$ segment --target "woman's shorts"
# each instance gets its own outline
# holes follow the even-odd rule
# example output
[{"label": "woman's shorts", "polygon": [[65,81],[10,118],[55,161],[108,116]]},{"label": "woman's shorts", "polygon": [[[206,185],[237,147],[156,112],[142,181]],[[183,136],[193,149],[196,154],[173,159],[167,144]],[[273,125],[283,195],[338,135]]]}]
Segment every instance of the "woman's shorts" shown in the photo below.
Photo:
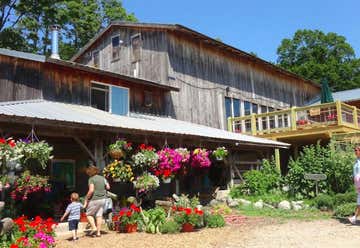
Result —
[{"label": "woman's shorts", "polygon": [[86,210],[86,215],[89,216],[102,217],[104,210],[105,199],[101,199],[97,200],[90,200],[88,204],[88,206]]},{"label": "woman's shorts", "polygon": [[360,206],[360,193],[358,193],[357,196],[357,205]]},{"label": "woman's shorts", "polygon": [[76,230],[78,229],[78,226],[79,220],[69,220],[68,223],[69,227],[69,231]]}]

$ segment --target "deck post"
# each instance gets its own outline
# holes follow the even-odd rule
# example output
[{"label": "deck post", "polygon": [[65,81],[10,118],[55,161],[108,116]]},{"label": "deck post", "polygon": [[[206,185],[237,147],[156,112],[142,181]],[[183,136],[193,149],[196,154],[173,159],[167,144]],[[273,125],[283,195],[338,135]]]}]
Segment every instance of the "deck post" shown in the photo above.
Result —
[{"label": "deck post", "polygon": [[233,125],[233,118],[232,117],[228,117],[227,122],[228,131],[231,132],[233,132],[233,127],[232,129]]},{"label": "deck post", "polygon": [[295,130],[297,129],[296,124],[296,114],[295,107],[291,107],[291,113],[290,111],[291,119],[291,130]]},{"label": "deck post", "polygon": [[256,123],[256,119],[255,114],[251,114],[251,131],[252,135],[256,135],[257,131]]},{"label": "deck post", "polygon": [[357,128],[359,128],[358,118],[357,111],[357,107],[355,106],[353,106],[353,116],[354,126]]},{"label": "deck post", "polygon": [[276,148],[274,152],[275,152],[275,159],[276,167],[277,167],[279,171],[281,171],[280,160],[280,153],[279,148]]},{"label": "deck post", "polygon": [[341,103],[340,101],[336,101],[336,105],[337,115],[338,126],[341,126],[343,124],[342,117],[341,107]]}]

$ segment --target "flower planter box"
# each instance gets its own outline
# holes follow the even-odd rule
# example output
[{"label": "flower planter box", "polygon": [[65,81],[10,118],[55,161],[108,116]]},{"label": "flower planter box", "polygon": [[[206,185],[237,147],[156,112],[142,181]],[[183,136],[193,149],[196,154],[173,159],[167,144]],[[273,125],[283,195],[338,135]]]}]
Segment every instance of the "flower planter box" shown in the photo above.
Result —
[{"label": "flower planter box", "polygon": [[184,223],[182,226],[182,230],[180,231],[185,232],[193,232],[194,230],[194,226],[192,224],[188,223]]}]

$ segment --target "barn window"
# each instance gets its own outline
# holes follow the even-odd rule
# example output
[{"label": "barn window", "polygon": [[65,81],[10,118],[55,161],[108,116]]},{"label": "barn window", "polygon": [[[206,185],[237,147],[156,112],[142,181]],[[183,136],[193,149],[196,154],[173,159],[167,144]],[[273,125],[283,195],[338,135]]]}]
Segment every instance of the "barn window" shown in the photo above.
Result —
[{"label": "barn window", "polygon": [[113,86],[100,83],[91,83],[91,96],[90,98],[92,107],[115,114],[120,115],[128,115],[129,111],[129,89],[127,88],[117,86]]},{"label": "barn window", "polygon": [[140,34],[136,34],[131,37],[131,41],[132,55],[132,62],[135,62],[140,61],[141,53],[141,36]]},{"label": "barn window", "polygon": [[112,39],[112,60],[116,60],[120,58],[120,53],[121,45],[120,47],[121,43],[120,36],[113,36]]},{"label": "barn window", "polygon": [[91,86],[91,106],[98,109],[105,111],[109,111],[109,86],[101,84],[96,83],[92,83]]},{"label": "barn window", "polygon": [[93,54],[93,63],[94,67],[97,67],[97,69],[100,65],[100,56],[99,51],[94,51]]}]

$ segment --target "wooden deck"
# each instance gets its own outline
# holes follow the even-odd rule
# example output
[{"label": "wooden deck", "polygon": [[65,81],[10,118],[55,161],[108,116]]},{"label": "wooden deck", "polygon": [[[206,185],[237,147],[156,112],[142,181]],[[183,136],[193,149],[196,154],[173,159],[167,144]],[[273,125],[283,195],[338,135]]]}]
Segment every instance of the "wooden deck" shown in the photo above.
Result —
[{"label": "wooden deck", "polygon": [[230,117],[228,120],[228,131],[237,132],[276,140],[285,141],[291,143],[302,143],[315,141],[319,139],[328,139],[335,135],[351,133],[360,131],[360,109],[338,101],[337,102],[301,107],[295,107],[288,109],[266,113],[256,114],[240,117]]}]

